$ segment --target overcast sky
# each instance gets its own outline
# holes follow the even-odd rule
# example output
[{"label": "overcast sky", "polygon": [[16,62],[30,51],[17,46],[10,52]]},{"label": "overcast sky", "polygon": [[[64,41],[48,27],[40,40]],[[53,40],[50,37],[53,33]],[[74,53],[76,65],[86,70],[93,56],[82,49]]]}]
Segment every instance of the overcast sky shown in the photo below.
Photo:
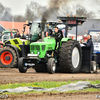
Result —
[{"label": "overcast sky", "polygon": [[26,9],[26,5],[30,4],[31,1],[39,2],[38,3],[43,6],[47,5],[48,1],[49,0],[0,0],[1,3],[5,6],[11,8],[12,14],[15,14],[13,15],[18,14],[24,14]]}]

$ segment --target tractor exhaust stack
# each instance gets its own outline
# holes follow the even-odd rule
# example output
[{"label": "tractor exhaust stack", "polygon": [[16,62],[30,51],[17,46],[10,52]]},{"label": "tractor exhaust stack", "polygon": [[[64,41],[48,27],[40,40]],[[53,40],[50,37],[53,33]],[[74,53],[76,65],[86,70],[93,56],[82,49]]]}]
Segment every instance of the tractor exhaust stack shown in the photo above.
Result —
[{"label": "tractor exhaust stack", "polygon": [[44,41],[44,32],[42,30],[42,41]]}]

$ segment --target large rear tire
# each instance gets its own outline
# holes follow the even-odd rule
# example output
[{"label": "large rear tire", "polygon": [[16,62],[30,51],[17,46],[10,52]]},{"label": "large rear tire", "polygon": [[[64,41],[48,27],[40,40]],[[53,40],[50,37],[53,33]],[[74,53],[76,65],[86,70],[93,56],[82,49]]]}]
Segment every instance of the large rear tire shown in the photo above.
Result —
[{"label": "large rear tire", "polygon": [[26,73],[26,72],[28,68],[23,65],[23,61],[24,57],[23,57],[19,59],[18,64],[19,72],[22,73]]},{"label": "large rear tire", "polygon": [[14,49],[11,48],[7,46],[0,49],[0,66],[4,67],[5,68],[16,67],[18,60],[17,55]]},{"label": "large rear tire", "polygon": [[82,60],[82,53],[80,45],[78,41],[74,40],[69,40],[68,42],[64,43],[62,43],[62,44],[59,55],[59,61],[60,67],[62,72],[70,72],[75,73],[80,71]]}]

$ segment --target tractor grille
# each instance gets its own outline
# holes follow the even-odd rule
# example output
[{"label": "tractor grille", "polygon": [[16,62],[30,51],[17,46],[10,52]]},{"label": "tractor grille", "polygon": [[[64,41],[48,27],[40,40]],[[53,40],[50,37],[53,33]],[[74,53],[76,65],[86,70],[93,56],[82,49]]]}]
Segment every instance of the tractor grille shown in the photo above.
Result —
[{"label": "tractor grille", "polygon": [[31,50],[40,50],[40,46],[36,45],[31,45]]},{"label": "tractor grille", "polygon": [[35,46],[31,45],[31,50],[34,50],[35,48]]},{"label": "tractor grille", "polygon": [[42,45],[42,50],[45,50],[45,45]]}]

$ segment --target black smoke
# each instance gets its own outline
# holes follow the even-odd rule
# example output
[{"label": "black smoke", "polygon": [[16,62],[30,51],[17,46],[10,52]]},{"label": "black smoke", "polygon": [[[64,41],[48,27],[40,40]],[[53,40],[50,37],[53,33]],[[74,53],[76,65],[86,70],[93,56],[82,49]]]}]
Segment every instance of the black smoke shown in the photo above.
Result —
[{"label": "black smoke", "polygon": [[[49,0],[48,6],[44,13],[42,14],[42,18],[43,17],[47,20],[51,18],[56,19],[56,17],[60,8],[62,5],[62,4],[66,4],[71,1],[73,0]],[[52,18],[52,16],[53,16],[53,17]]]},{"label": "black smoke", "polygon": [[58,12],[60,8],[62,5],[63,4],[65,4],[66,2],[66,4],[71,1],[73,0],[49,0],[48,7],[47,8],[42,15],[41,24],[42,22],[42,32],[44,29],[44,24],[45,24],[47,20],[51,19],[52,20],[56,20],[57,18]]}]

